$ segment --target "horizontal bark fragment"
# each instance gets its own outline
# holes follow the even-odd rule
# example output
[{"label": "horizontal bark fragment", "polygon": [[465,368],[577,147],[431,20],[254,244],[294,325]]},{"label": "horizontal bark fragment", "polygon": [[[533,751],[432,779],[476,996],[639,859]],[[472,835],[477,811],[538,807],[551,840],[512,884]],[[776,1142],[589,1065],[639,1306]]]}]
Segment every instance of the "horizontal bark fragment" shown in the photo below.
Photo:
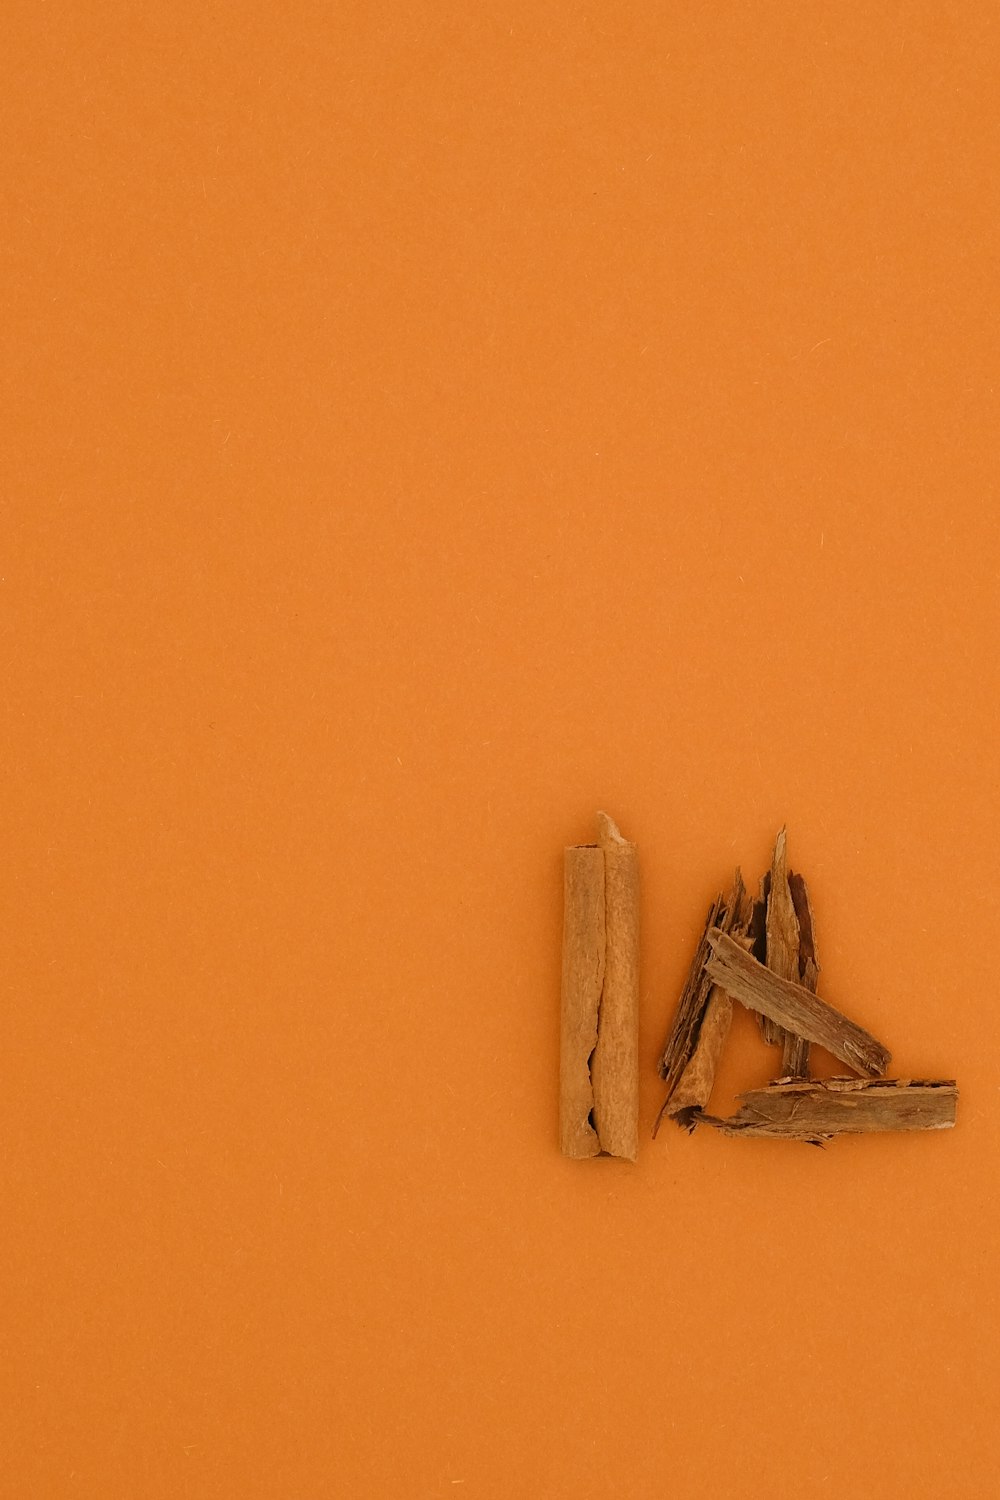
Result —
[{"label": "horizontal bark fragment", "polygon": [[734,1116],[722,1119],[708,1115],[698,1108],[686,1110],[681,1122],[690,1129],[702,1122],[727,1135],[782,1138],[820,1144],[836,1135],[942,1129],[955,1125],[958,1091],[953,1080],[869,1080],[837,1078],[827,1080],[785,1080],[740,1095],[741,1107]]}]

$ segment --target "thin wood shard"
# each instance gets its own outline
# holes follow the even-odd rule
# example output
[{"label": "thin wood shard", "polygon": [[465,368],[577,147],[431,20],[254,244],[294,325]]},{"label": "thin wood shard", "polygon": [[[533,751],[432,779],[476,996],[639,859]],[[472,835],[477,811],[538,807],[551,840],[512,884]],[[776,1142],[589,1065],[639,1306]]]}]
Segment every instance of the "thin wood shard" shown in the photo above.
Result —
[{"label": "thin wood shard", "polygon": [[597,1043],[590,1066],[594,1097],[594,1124],[602,1152],[634,1161],[638,1144],[638,1089],[639,1085],[638,1022],[639,983],[638,866],[636,846],[623,838],[614,821],[604,813],[598,813],[599,844],[604,858],[606,952],[603,991],[600,998]]},{"label": "thin wood shard", "polygon": [[[801,939],[799,923],[789,884],[786,850],[786,831],[783,827],[776,838],[770,875],[770,892],[766,910],[766,964],[778,977],[798,982],[800,978],[799,960]],[[778,1027],[776,1041],[782,1048],[782,1076],[807,1076],[809,1043],[794,1032]]]},{"label": "thin wood shard", "polygon": [[766,965],[781,978],[797,981],[799,976],[800,929],[789,885],[786,860],[786,832],[784,827],[778,835],[772,860],[770,888],[766,914]]},{"label": "thin wood shard", "polygon": [[667,1097],[654,1126],[654,1136],[665,1114],[675,1115],[686,1108],[707,1104],[711,1094],[718,1062],[729,1031],[732,1014],[732,999],[706,976],[705,967],[711,953],[707,937],[711,930],[723,931],[737,942],[747,942],[753,907],[745,888],[741,872],[736,870],[732,891],[727,896],[719,895],[710,910],[704,935],[699,943],[678,1007],[673,1027],[659,1063],[659,1072],[667,1084]]},{"label": "thin wood shard", "polygon": [[683,1123],[690,1128],[701,1122],[725,1134],[791,1139],[820,1144],[836,1135],[921,1130],[948,1129],[955,1125],[958,1091],[954,1080],[868,1080],[837,1078],[826,1080],[785,1080],[740,1095],[741,1107],[735,1115],[725,1120],[713,1117],[696,1108],[686,1111]]},{"label": "thin wood shard", "polygon": [[689,1108],[706,1106],[711,1096],[717,1068],[731,1027],[733,1004],[731,997],[718,986],[712,986],[693,1053],[673,1092],[661,1112],[675,1117]]},{"label": "thin wood shard", "polygon": [[816,992],[820,967],[816,954],[814,918],[807,885],[803,876],[794,872],[788,872],[789,887],[799,926],[800,939],[799,954],[799,972],[800,982],[814,993]]},{"label": "thin wood shard", "polygon": [[804,1038],[790,1031],[782,1031],[782,1076],[796,1078],[809,1077],[809,1042]]},{"label": "thin wood shard", "polygon": [[723,926],[726,912],[724,896],[720,893],[710,908],[703,934],[698,943],[678,1004],[673,1023],[658,1064],[659,1075],[667,1083],[668,1095],[675,1086],[693,1050],[694,1042],[711,986],[704,973],[704,966],[710,955],[707,937],[711,928]]},{"label": "thin wood shard", "polygon": [[[767,963],[767,915],[771,884],[771,873],[769,869],[761,878],[758,897],[754,904],[750,928],[751,944],[751,951],[760,963]],[[764,1041],[769,1045],[777,1045],[780,1040],[780,1028],[768,1017],[758,1013],[757,1020]]]},{"label": "thin wood shard", "polygon": [[623,838],[613,820],[598,813],[598,844],[567,847],[564,857],[564,913],[560,1058],[560,1147],[565,1155],[580,1159],[603,1153],[635,1160],[638,1134],[638,868],[636,847]]},{"label": "thin wood shard", "polygon": [[824,1048],[859,1073],[874,1077],[883,1076],[890,1060],[890,1053],[880,1042],[800,984],[780,977],[763,965],[721,929],[710,930],[707,940],[712,954],[705,966],[706,974],[743,1005],[772,1019],[775,1023]]}]

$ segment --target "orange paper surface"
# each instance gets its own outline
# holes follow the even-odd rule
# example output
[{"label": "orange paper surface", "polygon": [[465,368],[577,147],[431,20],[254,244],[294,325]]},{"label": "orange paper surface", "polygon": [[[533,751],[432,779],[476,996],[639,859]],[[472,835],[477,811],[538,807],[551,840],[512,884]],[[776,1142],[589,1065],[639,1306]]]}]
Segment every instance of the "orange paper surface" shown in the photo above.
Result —
[{"label": "orange paper surface", "polygon": [[[0,1091],[2,1486],[13,1500],[651,1500],[985,1496],[995,1487],[998,1425],[998,1002],[981,957],[997,940],[997,99],[1000,32],[989,7],[765,4],[136,6],[14,2],[5,21],[2,430],[3,807]],[[827,1150],[650,1129],[662,1097],[654,1066],[709,902],[741,861],[752,889],[787,821],[790,865],[810,880],[824,995],[888,1043],[899,1075],[957,1077],[963,1093],[955,1132],[840,1140]],[[642,875],[640,1155],[636,1164],[562,1159],[557,1133],[562,848],[588,836],[600,806],[638,843]],[[713,1108],[771,1071],[755,1023],[738,1007]]]}]

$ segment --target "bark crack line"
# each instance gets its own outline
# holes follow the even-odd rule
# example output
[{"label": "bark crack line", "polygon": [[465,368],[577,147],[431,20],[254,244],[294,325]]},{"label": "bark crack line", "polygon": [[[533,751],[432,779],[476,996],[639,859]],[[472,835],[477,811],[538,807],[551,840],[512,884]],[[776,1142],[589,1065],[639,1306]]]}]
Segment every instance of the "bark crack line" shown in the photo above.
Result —
[{"label": "bark crack line", "polygon": [[605,942],[603,956],[599,953],[597,967],[598,997],[595,1021],[595,1036],[594,1045],[587,1059],[587,1068],[591,1089],[591,1105],[588,1115],[588,1123],[597,1137],[600,1146],[600,1134],[596,1120],[596,1094],[593,1075],[593,1065],[600,1041],[601,1019],[607,976],[607,863],[606,858],[604,862],[605,922]]}]

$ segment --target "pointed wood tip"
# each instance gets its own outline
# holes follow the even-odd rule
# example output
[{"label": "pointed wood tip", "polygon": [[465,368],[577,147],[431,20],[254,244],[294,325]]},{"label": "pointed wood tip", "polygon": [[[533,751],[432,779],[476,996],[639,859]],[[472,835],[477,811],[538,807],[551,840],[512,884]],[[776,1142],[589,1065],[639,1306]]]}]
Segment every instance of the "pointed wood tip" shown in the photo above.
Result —
[{"label": "pointed wood tip", "polygon": [[596,815],[598,835],[598,840],[600,844],[615,843],[624,845],[629,842],[621,833],[617,824],[605,811],[598,811]]}]

